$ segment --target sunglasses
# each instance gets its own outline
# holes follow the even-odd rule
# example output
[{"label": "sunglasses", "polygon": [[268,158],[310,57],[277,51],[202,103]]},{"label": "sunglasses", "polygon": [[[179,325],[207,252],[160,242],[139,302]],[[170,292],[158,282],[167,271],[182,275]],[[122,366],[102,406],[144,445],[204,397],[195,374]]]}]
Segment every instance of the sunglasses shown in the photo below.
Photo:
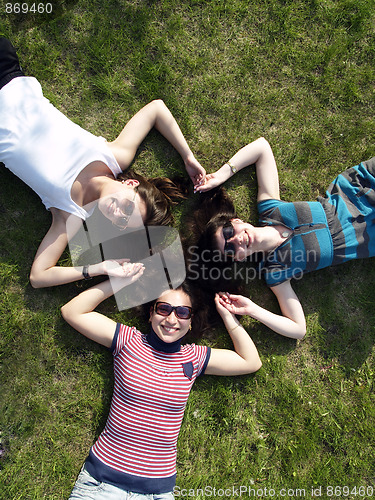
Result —
[{"label": "sunglasses", "polygon": [[126,229],[126,228],[128,224],[129,220],[133,213],[135,208],[135,204],[134,201],[137,193],[135,192],[132,200],[126,205],[122,211],[125,215],[124,217],[119,218],[118,222],[116,222],[116,226],[117,226],[121,229]]},{"label": "sunglasses", "polygon": [[192,315],[192,308],[188,306],[173,306],[166,302],[156,302],[154,308],[155,313],[166,317],[170,315],[174,311],[177,318],[181,319],[186,320],[190,319]]},{"label": "sunglasses", "polygon": [[235,248],[234,243],[230,242],[227,241],[233,237],[235,233],[235,230],[230,220],[223,225],[222,231],[223,237],[225,241],[224,250],[224,254],[231,254],[231,256],[234,256],[235,252]]}]

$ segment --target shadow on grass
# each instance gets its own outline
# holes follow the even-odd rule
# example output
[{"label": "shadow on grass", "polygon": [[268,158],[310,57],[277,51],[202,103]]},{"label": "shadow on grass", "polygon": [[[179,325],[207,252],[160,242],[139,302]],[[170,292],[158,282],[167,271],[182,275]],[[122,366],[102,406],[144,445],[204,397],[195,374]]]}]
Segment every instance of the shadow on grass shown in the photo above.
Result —
[{"label": "shadow on grass", "polygon": [[336,360],[348,370],[360,367],[371,354],[375,341],[375,320],[373,294],[373,284],[375,277],[374,258],[354,261],[307,275],[295,288],[303,306],[307,316],[311,315],[316,317],[316,323],[317,327],[312,335],[311,342],[327,362]]},{"label": "shadow on grass", "polygon": [[27,283],[30,270],[37,249],[51,222],[51,216],[43,207],[38,196],[26,185],[0,163],[0,218],[1,222],[0,229],[0,258],[2,262],[17,265],[18,275],[22,283]]}]

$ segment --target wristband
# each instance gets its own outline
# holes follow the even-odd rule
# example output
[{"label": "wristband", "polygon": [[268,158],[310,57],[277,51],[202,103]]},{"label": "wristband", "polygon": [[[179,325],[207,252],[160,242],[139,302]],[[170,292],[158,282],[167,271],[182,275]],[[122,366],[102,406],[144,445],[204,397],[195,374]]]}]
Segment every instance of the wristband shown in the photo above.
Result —
[{"label": "wristband", "polygon": [[82,274],[85,280],[88,280],[92,278],[89,274],[88,270],[89,266],[90,265],[87,265],[83,266]]}]

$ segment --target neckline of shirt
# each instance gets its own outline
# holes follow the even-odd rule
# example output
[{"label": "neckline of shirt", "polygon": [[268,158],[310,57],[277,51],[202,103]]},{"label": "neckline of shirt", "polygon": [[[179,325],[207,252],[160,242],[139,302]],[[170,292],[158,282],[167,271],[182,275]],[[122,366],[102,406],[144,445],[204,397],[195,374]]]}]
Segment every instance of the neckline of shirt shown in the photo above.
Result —
[{"label": "neckline of shirt", "polygon": [[157,350],[162,352],[169,353],[179,352],[181,348],[181,339],[179,339],[173,342],[169,343],[164,342],[163,340],[159,338],[152,328],[151,327],[150,331],[147,336],[147,340],[150,345]]}]

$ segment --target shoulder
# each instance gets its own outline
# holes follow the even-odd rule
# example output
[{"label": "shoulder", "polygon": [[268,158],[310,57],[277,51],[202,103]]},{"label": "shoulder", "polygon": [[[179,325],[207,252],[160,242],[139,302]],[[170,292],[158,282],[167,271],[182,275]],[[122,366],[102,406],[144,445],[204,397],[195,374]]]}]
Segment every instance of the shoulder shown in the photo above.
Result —
[{"label": "shoulder", "polygon": [[194,343],[191,343],[187,344],[183,344],[181,347],[181,352],[188,355],[199,355],[203,352],[206,352],[209,348],[208,346],[200,345]]},{"label": "shoulder", "polygon": [[143,335],[137,328],[129,326],[119,323],[117,323],[115,332],[110,350],[115,357],[127,343],[132,339],[141,339],[142,335]]},{"label": "shoulder", "polygon": [[268,198],[258,202],[257,205],[259,213],[261,213],[272,208],[274,208],[284,204],[288,202],[273,198]]},{"label": "shoulder", "polygon": [[196,364],[198,373],[197,372],[197,376],[203,374],[206,368],[210,358],[211,352],[211,348],[207,346],[200,345],[194,344],[186,344],[181,347],[181,352],[183,356],[187,361],[191,361]]}]

